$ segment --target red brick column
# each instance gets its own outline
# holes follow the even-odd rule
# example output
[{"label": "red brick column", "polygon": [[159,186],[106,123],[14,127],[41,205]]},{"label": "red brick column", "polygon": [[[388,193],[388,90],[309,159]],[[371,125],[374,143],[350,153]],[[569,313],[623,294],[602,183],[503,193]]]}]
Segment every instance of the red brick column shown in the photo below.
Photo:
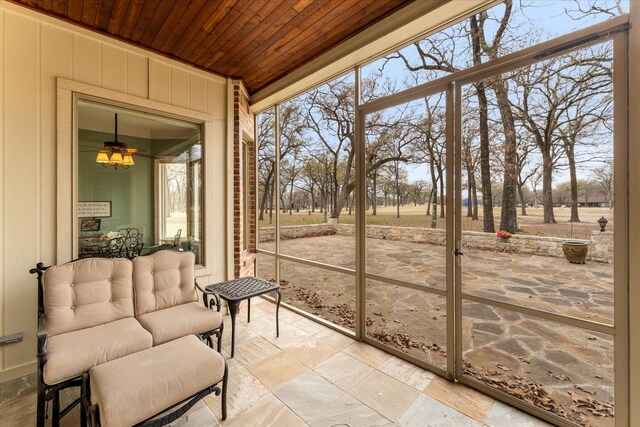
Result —
[{"label": "red brick column", "polygon": [[[256,192],[255,183],[256,177],[255,164],[256,160],[255,155],[254,115],[249,109],[249,96],[241,80],[234,80],[234,98],[233,103],[234,113],[234,130],[233,134],[234,164],[233,176],[234,186],[234,277],[253,275],[255,260],[256,236],[255,222],[256,216]],[[249,229],[247,234],[248,246],[244,250],[244,232],[245,220],[243,216],[244,208],[244,190],[248,190],[247,207],[248,225]],[[247,171],[246,175],[247,183],[243,182],[244,175],[243,152],[245,146],[247,150]]]}]

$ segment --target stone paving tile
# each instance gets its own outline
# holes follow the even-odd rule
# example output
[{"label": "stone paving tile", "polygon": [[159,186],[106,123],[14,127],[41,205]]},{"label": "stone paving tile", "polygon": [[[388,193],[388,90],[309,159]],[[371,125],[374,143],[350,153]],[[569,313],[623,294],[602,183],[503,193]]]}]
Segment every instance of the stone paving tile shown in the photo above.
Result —
[{"label": "stone paving tile", "polygon": [[344,393],[341,397],[326,408],[320,416],[310,421],[310,427],[316,427],[353,426],[381,427],[395,426],[392,422],[348,394]]},{"label": "stone paving tile", "polygon": [[187,413],[177,420],[168,425],[172,427],[200,427],[204,426],[217,427],[220,425],[216,418],[203,401],[200,401],[193,406]]},{"label": "stone paving tile", "polygon": [[262,335],[263,338],[279,348],[282,349],[295,344],[317,333],[311,330],[299,328],[294,325],[287,323],[280,325],[280,334],[278,338],[273,332],[268,332]]},{"label": "stone paving tile", "polygon": [[385,362],[391,358],[391,355],[370,345],[360,342],[354,342],[353,344],[343,350],[346,353],[366,363],[372,367],[377,369],[381,367]]},{"label": "stone paving tile", "polygon": [[271,393],[262,397],[236,416],[220,423],[225,427],[244,427],[248,426],[257,427],[277,426],[290,427],[302,427],[308,425],[302,420],[292,411]]},{"label": "stone paving tile", "polygon": [[317,339],[316,336],[312,336],[304,340],[293,345],[286,347],[284,351],[298,360],[306,366],[312,368],[338,352],[339,350]]},{"label": "stone paving tile", "polygon": [[350,394],[367,405],[392,421],[397,422],[411,406],[422,393],[409,386],[381,372],[376,370],[350,390]]},{"label": "stone paving tile", "polygon": [[253,365],[248,368],[251,373],[268,388],[271,390],[275,389],[306,371],[308,368],[290,355],[284,352],[280,352],[266,359]]},{"label": "stone paving tile", "polygon": [[436,375],[428,371],[394,356],[393,356],[379,368],[381,371],[401,381],[406,384],[415,388],[421,391],[425,389],[434,377]]},{"label": "stone paving tile", "polygon": [[337,349],[342,350],[356,342],[354,338],[349,337],[341,333],[327,328],[322,332],[315,335],[317,342],[321,343],[325,343]]},{"label": "stone paving tile", "polygon": [[277,347],[263,337],[262,336],[258,336],[240,343],[236,343],[234,357],[237,361],[245,366],[250,366],[267,358],[276,354],[280,351]]},{"label": "stone paving tile", "polygon": [[454,384],[441,378],[436,378],[424,389],[425,394],[443,403],[480,422],[484,422],[494,402],[494,399],[468,387],[461,384]]},{"label": "stone paving tile", "polygon": [[[399,425],[405,427],[482,427],[482,423],[472,419],[452,408],[425,395],[421,395],[409,409],[404,414],[400,420]],[[511,427],[520,427],[513,424]]]},{"label": "stone paving tile", "polygon": [[[227,391],[227,409],[228,417],[231,417],[238,413],[269,392],[269,390],[243,366],[235,360],[227,360],[229,373]],[[212,394],[203,399],[205,403],[219,421],[221,418],[221,396],[216,396]]]},{"label": "stone paving tile", "polygon": [[308,371],[297,377],[278,389],[274,391],[274,395],[284,403],[300,417],[307,422],[318,418],[324,413],[325,409],[337,400],[343,393],[341,390],[314,372]]},{"label": "stone paving tile", "polygon": [[551,424],[525,413],[517,409],[498,401],[495,401],[485,421],[485,425],[489,427],[551,427]]},{"label": "stone paving tile", "polygon": [[340,352],[327,359],[314,368],[314,371],[318,373],[328,380],[342,389],[348,391],[362,380],[372,373],[374,369],[365,363],[342,352]]}]

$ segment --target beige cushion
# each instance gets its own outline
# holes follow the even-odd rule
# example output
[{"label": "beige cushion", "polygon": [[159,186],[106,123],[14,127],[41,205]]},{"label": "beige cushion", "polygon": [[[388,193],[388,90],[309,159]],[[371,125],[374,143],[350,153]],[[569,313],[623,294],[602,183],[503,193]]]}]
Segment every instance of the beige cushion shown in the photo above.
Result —
[{"label": "beige cushion", "polygon": [[195,284],[195,254],[191,252],[179,252],[171,250],[163,250],[147,256],[136,257],[133,261],[133,277],[136,311],[137,316],[147,313],[191,302],[198,300]]},{"label": "beige cushion", "polygon": [[99,406],[100,422],[102,427],[131,426],[155,415],[208,387],[222,380],[224,372],[224,360],[221,355],[204,344],[194,336],[188,336],[96,367],[90,370],[91,403]]},{"label": "beige cushion", "polygon": [[49,337],[47,343],[48,354],[43,374],[45,383],[52,385],[73,377],[80,375],[95,366],[152,347],[152,337],[133,317],[122,319],[102,325]]},{"label": "beige cushion", "polygon": [[47,332],[50,337],[55,335],[103,324],[127,317],[133,317],[132,264],[128,259],[113,259],[91,258],[54,266],[47,269],[43,275],[44,299]]},{"label": "beige cushion", "polygon": [[144,328],[150,332],[153,337],[154,345],[158,345],[185,336],[195,334],[200,334],[218,328],[222,322],[222,318],[219,313],[211,310],[196,302],[192,302],[161,310],[144,314],[137,317],[137,319]]}]

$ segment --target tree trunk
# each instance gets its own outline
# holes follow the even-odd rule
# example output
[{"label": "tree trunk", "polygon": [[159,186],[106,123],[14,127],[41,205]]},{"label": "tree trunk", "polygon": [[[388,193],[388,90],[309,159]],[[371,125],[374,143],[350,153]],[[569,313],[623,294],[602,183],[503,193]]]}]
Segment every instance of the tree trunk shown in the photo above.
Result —
[{"label": "tree trunk", "polygon": [[486,87],[484,81],[475,84],[479,106],[480,153],[481,191],[482,191],[483,217],[483,232],[494,233],[495,229],[493,211],[493,201],[491,185],[490,148],[489,136],[488,115],[488,103],[485,91]]},{"label": "tree trunk", "polygon": [[542,200],[544,207],[543,222],[548,224],[550,223],[554,224],[558,222],[555,219],[553,207],[552,179],[553,169],[553,164],[551,154],[543,150],[542,156],[543,162],[543,189]]},{"label": "tree trunk", "polygon": [[521,216],[527,216],[526,207],[524,197],[524,190],[523,192],[524,183],[520,184],[519,182],[518,187],[518,192],[520,200],[521,206]]},{"label": "tree trunk", "polygon": [[438,168],[440,185],[440,218],[445,218],[445,203],[446,203],[444,191],[445,182],[445,178],[444,173],[442,169],[442,166],[439,164]]},{"label": "tree trunk", "polygon": [[293,207],[294,206],[293,201],[293,196],[294,182],[292,181],[291,183],[289,195],[289,215],[292,215]]},{"label": "tree trunk", "polygon": [[466,217],[472,217],[473,213],[472,199],[472,195],[471,178],[470,179],[471,174],[470,174],[467,169],[468,180],[467,185],[467,212]]},{"label": "tree trunk", "polygon": [[429,195],[427,201],[427,207],[426,216],[430,216],[431,212],[431,205],[433,197],[433,186],[432,184],[432,189],[430,190]]},{"label": "tree trunk", "polygon": [[496,77],[491,86],[495,93],[497,102],[499,108],[504,134],[504,171],[502,203],[500,229],[512,233],[517,233],[517,178],[518,174],[517,159],[517,146],[515,124],[513,114],[507,92],[506,85],[502,78]]},{"label": "tree trunk", "polygon": [[568,138],[563,138],[564,146],[564,150],[568,160],[569,164],[570,177],[571,199],[571,214],[569,222],[580,222],[578,211],[578,191],[577,176],[575,158],[571,141],[568,140]]},{"label": "tree trunk", "polygon": [[473,211],[472,220],[478,221],[478,198],[477,185],[475,176],[475,172],[471,174],[471,183],[472,191]]},{"label": "tree trunk", "polygon": [[377,215],[377,172],[374,172],[372,182],[372,199],[371,203],[372,209],[372,215],[375,216]]}]

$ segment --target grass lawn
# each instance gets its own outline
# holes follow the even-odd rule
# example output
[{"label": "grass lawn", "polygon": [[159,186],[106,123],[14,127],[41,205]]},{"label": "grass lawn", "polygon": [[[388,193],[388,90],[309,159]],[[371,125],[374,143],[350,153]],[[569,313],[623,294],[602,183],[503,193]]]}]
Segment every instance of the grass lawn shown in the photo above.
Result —
[{"label": "grass lawn", "polygon": [[[602,216],[608,219],[607,230],[613,231],[613,210],[608,208],[579,208],[580,223],[574,223],[573,227],[568,221],[570,217],[570,208],[553,208],[557,224],[543,224],[543,208],[527,208],[527,216],[521,216],[518,208],[518,218],[519,234],[567,238],[590,239],[591,232],[599,230],[598,219]],[[426,215],[426,205],[405,205],[400,208],[400,218],[396,218],[396,208],[391,206],[385,207],[378,207],[376,216],[371,215],[371,209],[367,211],[366,221],[368,225],[383,225],[405,227],[431,227],[431,217]],[[302,212],[281,213],[281,226],[320,224],[324,222],[324,214],[318,212],[300,211]],[[467,231],[482,231],[482,208],[479,208],[479,221],[473,221],[469,218],[463,216],[463,229]],[[345,208],[340,216],[339,222],[345,224],[355,224],[355,210],[350,216]],[[496,231],[499,227],[500,217],[500,208],[494,208],[494,218]],[[270,226],[267,214],[264,220],[259,222],[259,228]],[[437,228],[445,228],[445,218],[438,217]],[[462,212],[466,214],[466,209]]]}]

